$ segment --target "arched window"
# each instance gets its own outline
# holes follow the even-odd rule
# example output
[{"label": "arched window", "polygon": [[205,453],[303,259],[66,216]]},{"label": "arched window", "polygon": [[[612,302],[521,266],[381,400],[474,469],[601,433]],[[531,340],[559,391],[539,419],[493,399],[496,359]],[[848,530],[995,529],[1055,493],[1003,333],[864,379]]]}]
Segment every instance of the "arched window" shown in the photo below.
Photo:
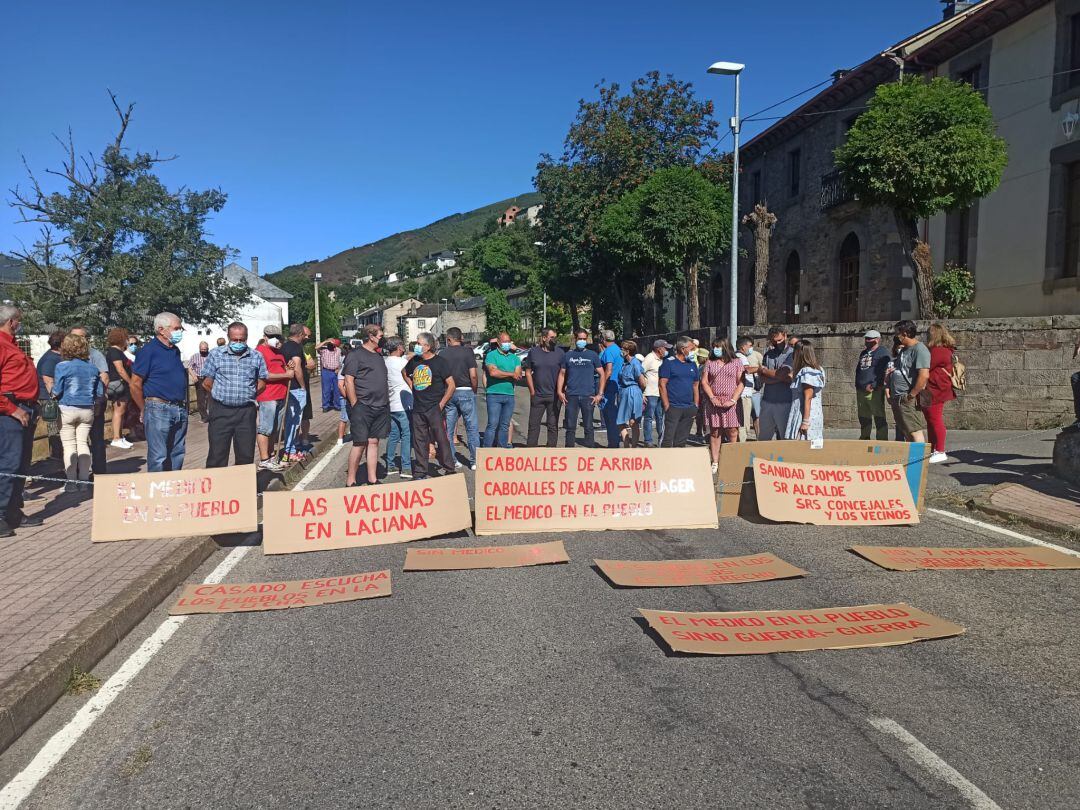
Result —
[{"label": "arched window", "polygon": [[800,322],[801,271],[801,263],[799,255],[796,251],[792,251],[786,263],[785,272],[784,319],[787,323],[795,324]]},{"label": "arched window", "polygon": [[860,244],[857,236],[853,233],[849,233],[842,243],[839,254],[838,267],[838,287],[839,293],[838,322],[853,322],[859,319],[858,305],[859,291],[860,259]]}]

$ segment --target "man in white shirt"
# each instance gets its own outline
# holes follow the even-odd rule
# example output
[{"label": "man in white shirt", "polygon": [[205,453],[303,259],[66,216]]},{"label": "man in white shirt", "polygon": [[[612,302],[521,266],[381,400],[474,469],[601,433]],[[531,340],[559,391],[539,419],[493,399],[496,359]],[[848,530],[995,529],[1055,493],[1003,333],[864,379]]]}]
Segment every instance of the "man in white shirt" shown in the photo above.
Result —
[{"label": "man in white shirt", "polygon": [[[385,347],[386,353],[385,360],[389,390],[390,416],[390,431],[386,447],[386,460],[387,476],[398,471],[401,478],[412,479],[411,448],[412,439],[409,413],[412,409],[412,393],[402,374],[407,361],[404,355],[404,344],[399,337],[391,337],[386,340]],[[398,446],[400,442],[400,468],[397,464]]]},{"label": "man in white shirt", "polygon": [[740,404],[740,419],[739,442],[747,441],[749,430],[752,422],[756,436],[757,426],[756,422],[759,398],[755,389],[756,375],[762,360],[762,355],[754,349],[752,338],[744,337],[739,339],[737,346],[738,350],[736,354],[744,366],[744,373],[743,378],[744,386]]},{"label": "man in white shirt", "polygon": [[[659,370],[671,347],[667,341],[661,339],[654,341],[652,350],[642,361],[646,383],[644,391],[644,441],[646,447],[656,447],[660,445],[664,430],[664,414],[659,389]],[[654,426],[656,432],[655,443],[653,439],[653,432]]]}]

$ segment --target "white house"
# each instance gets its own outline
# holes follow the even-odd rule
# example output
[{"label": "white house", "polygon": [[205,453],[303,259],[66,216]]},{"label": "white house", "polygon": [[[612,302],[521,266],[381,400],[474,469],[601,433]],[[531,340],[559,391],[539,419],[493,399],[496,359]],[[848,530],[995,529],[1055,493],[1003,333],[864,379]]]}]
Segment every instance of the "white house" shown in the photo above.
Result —
[{"label": "white house", "polygon": [[[252,290],[252,297],[249,303],[240,308],[236,319],[248,326],[249,344],[254,347],[262,336],[264,327],[272,324],[281,327],[286,334],[289,322],[289,302],[293,296],[255,273],[235,263],[231,263],[221,271],[227,281],[237,285],[246,283]],[[205,341],[213,347],[219,337],[227,337],[227,323],[215,324],[185,324],[184,338],[180,345],[181,356],[185,359],[197,351],[200,342]]]}]

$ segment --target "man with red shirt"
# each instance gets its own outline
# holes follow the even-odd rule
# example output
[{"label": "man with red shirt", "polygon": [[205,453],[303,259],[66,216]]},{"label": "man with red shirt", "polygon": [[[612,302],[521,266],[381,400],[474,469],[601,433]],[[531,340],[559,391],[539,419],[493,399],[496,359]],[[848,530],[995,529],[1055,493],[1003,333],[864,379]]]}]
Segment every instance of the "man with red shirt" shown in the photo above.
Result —
[{"label": "man with red shirt", "polygon": [[290,380],[294,380],[295,385],[302,385],[302,378],[294,379],[294,372],[287,370],[285,357],[281,349],[283,340],[281,326],[269,325],[264,328],[265,341],[255,349],[264,357],[268,373],[265,387],[256,397],[258,408],[257,443],[260,459],[259,468],[279,472],[284,468],[273,457],[274,443],[280,430],[282,419],[284,415]]},{"label": "man with red shirt", "polygon": [[15,335],[21,326],[21,312],[17,307],[0,303],[0,537],[13,536],[15,526],[42,526],[42,519],[37,516],[26,516],[22,510],[25,479],[20,477],[29,474],[35,428],[38,415],[38,383],[36,371],[31,360],[16,344]]}]

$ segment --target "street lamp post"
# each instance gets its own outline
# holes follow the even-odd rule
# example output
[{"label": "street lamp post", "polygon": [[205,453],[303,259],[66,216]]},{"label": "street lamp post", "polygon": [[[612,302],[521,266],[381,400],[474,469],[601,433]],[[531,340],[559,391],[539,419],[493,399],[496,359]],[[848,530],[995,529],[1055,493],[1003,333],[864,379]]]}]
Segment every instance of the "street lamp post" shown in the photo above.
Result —
[{"label": "street lamp post", "polygon": [[739,179],[739,138],[741,129],[740,112],[740,76],[746,65],[730,62],[716,62],[709,67],[707,72],[716,75],[729,75],[735,78],[735,98],[734,115],[730,120],[730,127],[733,135],[732,206],[731,262],[729,283],[730,291],[729,336],[732,347],[736,345],[738,322],[738,287],[737,283],[738,267]]},{"label": "street lamp post", "polygon": [[320,319],[319,296],[319,283],[323,277],[321,273],[314,274],[314,310],[315,332],[316,346],[321,345],[321,328]]}]

